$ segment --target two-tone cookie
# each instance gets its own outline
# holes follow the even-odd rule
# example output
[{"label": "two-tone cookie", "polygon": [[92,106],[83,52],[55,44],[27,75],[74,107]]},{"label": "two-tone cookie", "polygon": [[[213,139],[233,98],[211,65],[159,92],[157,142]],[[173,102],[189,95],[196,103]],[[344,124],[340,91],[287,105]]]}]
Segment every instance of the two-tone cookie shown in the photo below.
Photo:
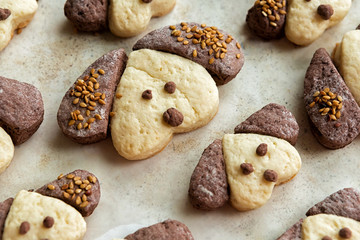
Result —
[{"label": "two-tone cookie", "polygon": [[97,205],[100,199],[100,189],[98,180],[94,175],[84,170],[77,170],[66,175],[60,175],[57,180],[50,183],[39,189],[35,192],[22,190],[13,198],[9,198],[0,204],[0,239],[6,240],[17,239],[60,239],[79,240],[84,237],[86,230],[86,223],[83,217],[90,215]]},{"label": "two-tone cookie", "polygon": [[208,26],[204,24],[188,23],[183,23],[176,25],[168,26],[152,32],[140,39],[134,46],[134,51],[130,53],[127,65],[116,92],[113,108],[114,115],[111,119],[111,134],[114,146],[120,155],[130,160],[138,160],[151,157],[165,148],[175,133],[188,132],[206,125],[217,113],[219,102],[219,97],[216,84],[225,84],[235,77],[242,67],[244,60],[240,45],[232,36],[213,26]]},{"label": "two-tone cookie", "polygon": [[8,45],[14,34],[17,29],[21,29],[26,27],[30,23],[34,16],[37,10],[38,5],[36,0],[1,0],[0,3],[0,51],[4,49]]},{"label": "two-tone cookie", "polygon": [[[245,211],[257,208],[266,203],[270,199],[274,186],[290,181],[299,172],[301,165],[301,159],[297,151],[291,144],[295,144],[298,134],[299,128],[294,117],[285,107],[275,104],[269,104],[251,116],[245,121],[236,127],[236,134],[227,134],[220,140],[216,140],[204,151],[202,156],[192,175],[190,182],[189,193],[190,201],[195,208],[206,210],[214,210],[224,205],[229,199],[232,206],[240,211]],[[273,126],[268,129],[267,126]]]},{"label": "two-tone cookie", "polygon": [[152,17],[160,17],[169,13],[175,7],[176,0],[102,0],[98,1],[88,0],[67,0],[64,7],[65,16],[71,21],[78,30],[83,31],[91,32],[109,29],[115,35],[121,37],[129,37],[137,35],[146,30]]},{"label": "two-tone cookie", "polygon": [[306,240],[319,239],[323,240],[340,239],[360,239],[360,195],[358,191],[352,188],[345,188],[331,195],[308,210],[306,214],[306,218],[300,220],[286,231],[283,235],[282,235],[276,240]]},{"label": "two-tone cookie", "polygon": [[44,113],[44,105],[40,91],[34,86],[30,84],[17,81],[17,80],[5,78],[0,76],[0,125],[11,137],[14,145],[18,145],[28,140],[37,130],[43,121]]},{"label": "two-tone cookie", "polygon": [[324,146],[330,149],[336,149],[344,147],[349,144],[359,135],[360,127],[360,109],[349,89],[335,67],[329,55],[325,49],[321,48],[316,51],[312,59],[309,67],[306,73],[304,84],[304,100],[309,119],[311,130],[318,141]]},{"label": "two-tone cookie", "polygon": [[351,0],[347,0],[343,1],[339,0],[329,0],[331,1],[318,0],[256,0],[254,5],[248,12],[246,19],[247,24],[251,32],[264,39],[274,39],[281,38],[285,34],[288,40],[297,45],[307,45],[311,43],[321,36],[325,30],[339,23],[347,14],[351,6]]}]

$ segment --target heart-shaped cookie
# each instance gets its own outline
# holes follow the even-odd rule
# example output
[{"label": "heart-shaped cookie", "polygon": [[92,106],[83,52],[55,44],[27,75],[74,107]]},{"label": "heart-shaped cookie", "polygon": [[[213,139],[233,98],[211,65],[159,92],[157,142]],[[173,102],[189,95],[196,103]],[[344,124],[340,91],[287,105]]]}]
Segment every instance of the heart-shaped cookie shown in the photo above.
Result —
[{"label": "heart-shaped cookie", "polygon": [[225,162],[227,177],[230,188],[230,201],[233,207],[240,211],[244,211],[254,209],[259,207],[266,203],[271,196],[274,186],[290,181],[298,172],[301,167],[301,159],[297,151],[291,144],[284,140],[269,136],[254,134],[226,134],[223,138],[223,151]]},{"label": "heart-shaped cookie", "polygon": [[8,44],[12,38],[15,30],[20,29],[25,27],[29,24],[36,12],[38,5],[36,0],[2,0],[0,3],[0,51],[4,49]]},{"label": "heart-shaped cookie", "polygon": [[11,206],[5,222],[4,232],[2,239],[4,240],[21,239],[27,239],[31,240],[36,239],[67,239],[75,240],[82,239],[86,231],[86,222],[78,211],[69,205],[60,200],[42,195],[37,193],[21,190],[16,196]]},{"label": "heart-shaped cookie", "polygon": [[335,49],[333,54],[334,58],[334,62],[343,78],[346,84],[349,88],[357,103],[360,104],[360,71],[358,66],[360,65],[360,30],[352,30],[354,31],[347,32],[344,36],[340,44]]},{"label": "heart-shaped cookie", "polygon": [[167,53],[145,49],[131,52],[127,65],[116,92],[113,108],[114,115],[111,120],[111,132],[113,143],[119,154],[130,160],[137,160],[150,157],[163,149],[171,139],[174,133],[187,132],[206,125],[216,114],[219,102],[218,91],[215,83],[209,73],[200,65],[182,57]]},{"label": "heart-shaped cookie", "polygon": [[285,35],[290,41],[298,45],[308,45],[317,39],[324,31],[340,22],[347,14],[351,6],[351,0],[313,0],[309,1],[303,0],[288,0],[288,10],[285,27]]}]

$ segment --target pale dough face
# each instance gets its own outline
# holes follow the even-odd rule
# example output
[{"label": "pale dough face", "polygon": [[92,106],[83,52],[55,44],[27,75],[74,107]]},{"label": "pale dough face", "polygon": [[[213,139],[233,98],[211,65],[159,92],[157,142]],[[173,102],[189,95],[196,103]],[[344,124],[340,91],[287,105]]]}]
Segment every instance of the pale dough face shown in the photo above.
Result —
[{"label": "pale dough face", "polygon": [[[227,177],[230,188],[230,201],[233,207],[240,211],[244,211],[254,209],[259,207],[266,203],[271,196],[274,186],[291,180],[298,172],[301,166],[301,159],[296,149],[291,144],[284,140],[269,136],[254,134],[226,134],[223,138],[223,153],[225,161]],[[277,183],[264,180],[263,174],[268,169],[274,170],[278,175]],[[248,175],[244,175],[240,167],[241,163],[251,163],[255,171]],[[262,143],[267,144],[267,152],[265,156],[258,156],[255,149]]]},{"label": "pale dough face", "polygon": [[145,3],[141,0],[110,0],[109,13],[109,27],[112,33],[117,36],[122,37],[129,37],[137,35],[144,31],[147,27],[152,17],[157,17],[162,16],[170,12],[173,8],[175,6],[176,0],[154,0],[150,3]]},{"label": "pale dough face", "polygon": [[360,63],[360,30],[352,30],[354,31],[347,32],[344,36],[341,43],[337,47],[334,55],[335,57],[334,61],[336,64],[339,70],[351,92],[359,105],[360,103],[360,67],[359,69]]},{"label": "pale dough face", "polygon": [[[86,223],[84,219],[76,209],[62,201],[51,197],[44,196],[38,193],[21,190],[15,198],[5,222],[5,227],[3,236],[3,240],[13,240],[15,239],[19,240],[50,239],[77,240],[82,239],[86,231]],[[26,234],[20,235],[19,232],[20,224],[25,221],[30,222],[30,229]],[[54,225],[50,228],[45,228],[43,225],[43,221],[47,216],[54,217]]]},{"label": "pale dough face", "polygon": [[7,46],[13,35],[15,30],[19,28],[23,28],[27,26],[27,25],[32,19],[36,12],[38,5],[36,0],[0,0],[0,8],[3,8],[11,10],[11,14],[6,20],[0,21],[0,51],[4,49]]},{"label": "pale dough face", "polygon": [[[288,11],[286,19],[285,30],[286,37],[292,42],[298,45],[307,45],[311,43],[317,39],[326,29],[331,27],[335,25],[341,21],[347,14],[350,8],[351,4],[351,0],[313,0],[309,1],[301,0],[288,0]],[[334,13],[329,20],[324,20],[317,12],[317,7],[322,4],[328,4],[332,6]]]},{"label": "pale dough face", "polygon": [[345,239],[339,236],[339,232],[342,228],[346,227],[350,229],[352,233],[352,237],[348,240],[353,240],[360,239],[360,223],[352,219],[338,216],[334,215],[324,214],[320,214],[308,217],[307,217],[302,224],[302,236],[303,240],[308,240],[321,239],[325,236],[328,236],[332,238],[332,240],[341,240]]},{"label": "pale dough face", "polygon": [[[113,106],[113,111],[115,115],[111,120],[111,132],[113,143],[119,154],[124,157],[130,160],[137,160],[147,158],[162,150],[170,141],[174,133],[178,133],[187,132],[206,125],[215,115],[217,112],[219,101],[218,91],[214,81],[208,72],[200,65],[184,58],[172,54],[146,49],[131,52],[127,65],[116,92],[117,95],[122,95],[122,98],[115,98]],[[180,126],[172,127],[163,121],[163,113],[170,108],[175,108],[183,114],[184,120]],[[164,86],[168,81],[173,81],[177,86],[174,93],[170,94],[164,90]],[[147,89],[152,90],[152,100],[146,100],[142,98],[142,93]]]},{"label": "pale dough face", "polygon": [[11,162],[13,158],[14,154],[14,146],[10,136],[0,127],[0,173],[4,172]]}]

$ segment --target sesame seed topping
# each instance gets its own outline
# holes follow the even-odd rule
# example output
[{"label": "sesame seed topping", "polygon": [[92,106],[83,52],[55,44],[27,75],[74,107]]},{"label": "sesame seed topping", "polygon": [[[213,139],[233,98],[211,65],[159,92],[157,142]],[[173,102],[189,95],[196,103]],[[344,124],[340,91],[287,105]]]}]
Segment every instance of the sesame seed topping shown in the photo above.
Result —
[{"label": "sesame seed topping", "polygon": [[329,115],[328,116],[328,120],[332,120],[335,121],[341,117],[341,113],[340,111],[342,107],[342,97],[330,91],[330,88],[327,87],[320,91],[317,91],[312,95],[314,99],[313,100],[309,105],[310,108],[313,108],[317,103],[319,107],[319,108],[318,112],[323,116]]}]

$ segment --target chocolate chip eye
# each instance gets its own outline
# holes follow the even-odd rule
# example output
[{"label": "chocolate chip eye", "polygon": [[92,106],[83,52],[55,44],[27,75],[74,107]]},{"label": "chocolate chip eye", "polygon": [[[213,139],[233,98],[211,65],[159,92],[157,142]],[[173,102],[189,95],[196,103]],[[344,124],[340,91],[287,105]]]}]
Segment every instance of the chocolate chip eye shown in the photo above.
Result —
[{"label": "chocolate chip eye", "polygon": [[45,228],[51,228],[54,224],[54,218],[53,218],[49,216],[48,216],[44,219],[43,224]]},{"label": "chocolate chip eye", "polygon": [[334,11],[331,5],[322,5],[324,4],[320,5],[319,6],[317,10],[317,13],[325,20],[327,20],[331,18],[331,17],[334,13]]},{"label": "chocolate chip eye", "polygon": [[176,88],[176,84],[174,82],[170,81],[171,82],[167,82],[164,87],[165,91],[171,94],[175,92]]},{"label": "chocolate chip eye", "polygon": [[248,175],[254,171],[254,169],[252,165],[253,164],[247,163],[242,163],[240,166],[241,169],[244,175]]},{"label": "chocolate chip eye", "polygon": [[352,233],[350,229],[346,227],[344,228],[342,228],[339,232],[339,236],[342,238],[348,239],[352,237]]},{"label": "chocolate chip eye", "polygon": [[148,89],[149,90],[145,90],[142,94],[142,98],[148,100],[152,99],[152,91]]},{"label": "chocolate chip eye", "polygon": [[263,176],[265,177],[263,178],[267,181],[272,182],[276,182],[278,179],[278,174],[273,170],[272,170],[269,169],[265,171]]},{"label": "chocolate chip eye", "polygon": [[324,236],[321,240],[332,240],[332,238],[328,236]]},{"label": "chocolate chip eye", "polygon": [[262,143],[257,147],[256,151],[257,155],[262,156],[266,155],[267,151],[267,144],[263,143]]},{"label": "chocolate chip eye", "polygon": [[11,10],[7,9],[0,8],[0,21],[5,20],[11,15]]},{"label": "chocolate chip eye", "polygon": [[23,222],[22,222],[20,226],[19,233],[22,235],[26,234],[30,229],[30,223],[26,221],[25,221]]},{"label": "chocolate chip eye", "polygon": [[149,3],[153,1],[152,0],[141,0],[145,3]]}]

